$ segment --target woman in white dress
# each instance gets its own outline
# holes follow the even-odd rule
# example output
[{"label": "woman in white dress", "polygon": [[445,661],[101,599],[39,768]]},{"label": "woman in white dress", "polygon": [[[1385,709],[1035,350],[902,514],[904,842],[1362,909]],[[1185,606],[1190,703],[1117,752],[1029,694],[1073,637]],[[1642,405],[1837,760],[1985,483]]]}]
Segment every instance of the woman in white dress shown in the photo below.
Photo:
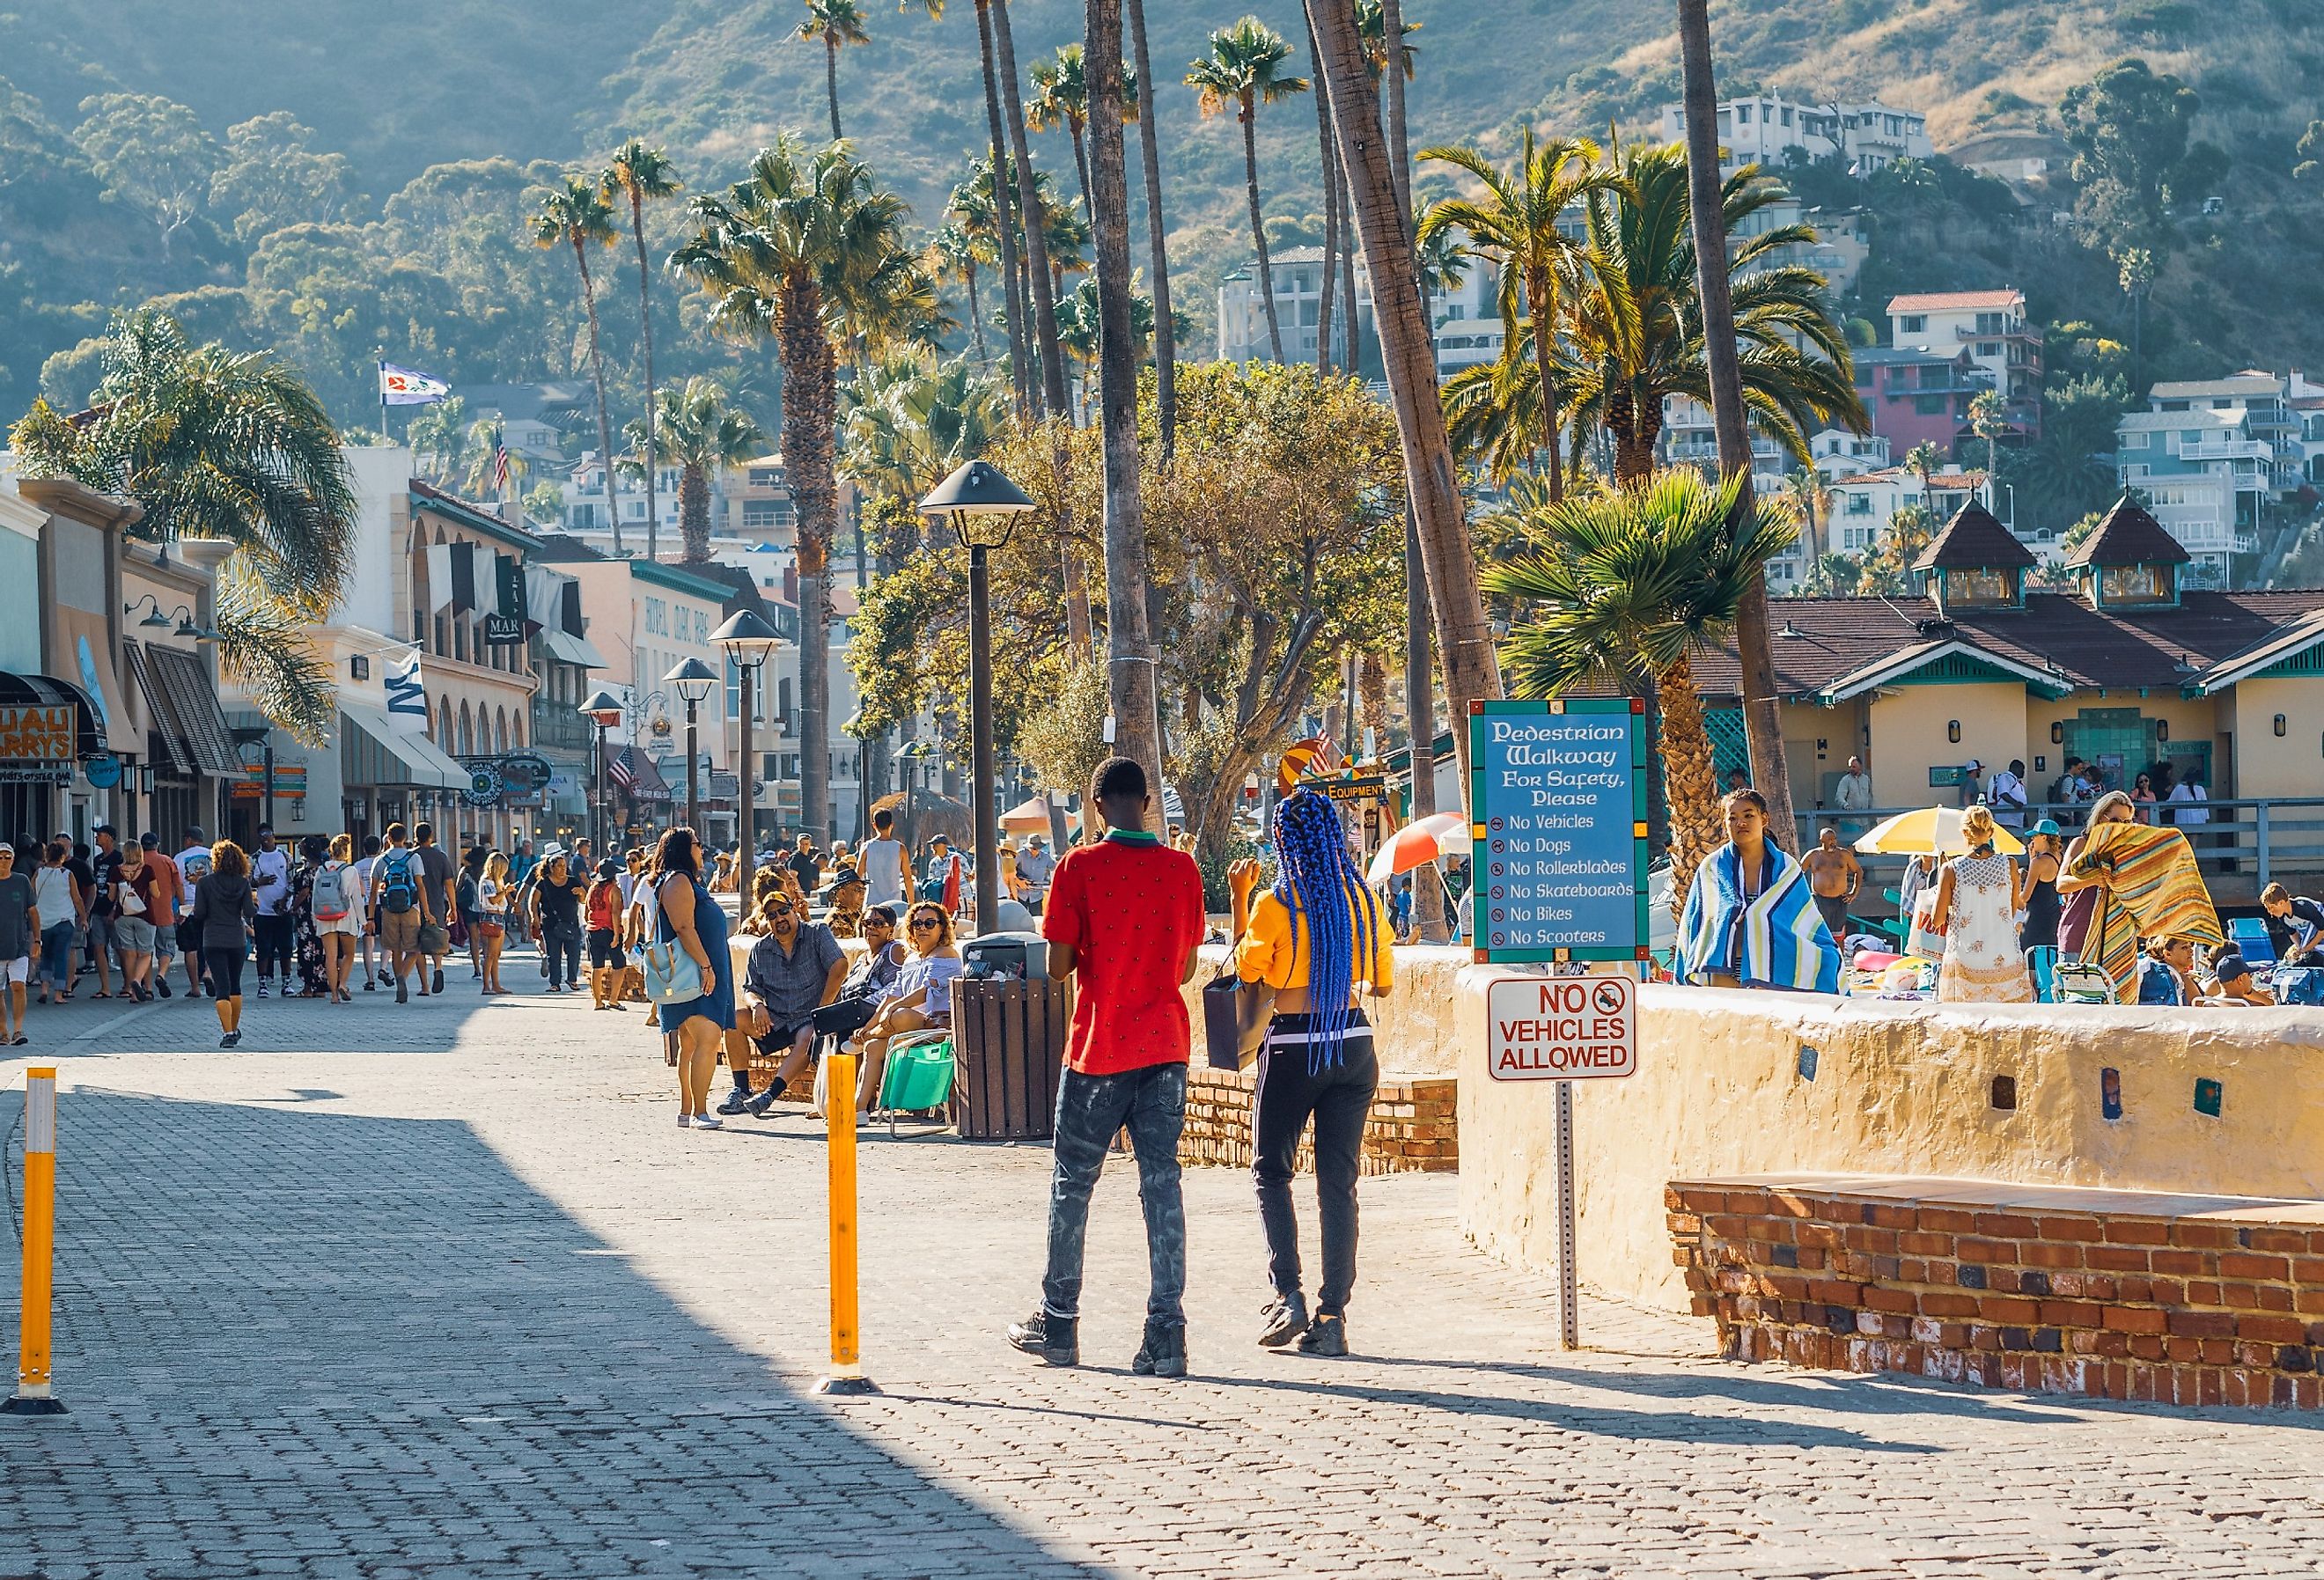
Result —
[{"label": "woman in white dress", "polygon": [[1989,808],[1979,804],[1965,810],[1961,827],[1969,853],[1949,859],[1940,870],[1933,924],[1946,940],[1938,979],[1938,1000],[1949,1003],[2031,1003],[2036,996],[2019,944],[2016,914],[2021,902],[2021,876],[2014,860],[1995,851],[1996,827]]}]

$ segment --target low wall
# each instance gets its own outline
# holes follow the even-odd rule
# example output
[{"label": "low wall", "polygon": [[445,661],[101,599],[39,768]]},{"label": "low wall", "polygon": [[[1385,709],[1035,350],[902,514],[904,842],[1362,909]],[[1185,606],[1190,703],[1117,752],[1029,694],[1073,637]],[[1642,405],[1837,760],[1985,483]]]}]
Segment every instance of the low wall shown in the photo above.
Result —
[{"label": "low wall", "polygon": [[[1642,991],[1638,1075],[1574,1084],[1580,1274],[1588,1282],[1683,1312],[1689,1302],[1667,1239],[1663,1193],[1671,1180],[1802,1171],[1960,1177],[2033,1184],[2301,1198],[2324,1197],[2324,1016],[2312,1010],[2223,1010],[2041,1005],[1961,1007],[1646,984]],[[1536,1268],[1554,1266],[1553,1084],[1495,1082],[1486,1073],[1485,983],[1509,969],[1471,966],[1459,974],[1454,997],[1462,1162],[1461,1219],[1466,1233],[1491,1255]],[[2216,1115],[2196,1111],[2198,1080],[2219,1083]],[[1996,1108],[1995,1076],[2007,1077],[2014,1107]],[[2108,1118],[2108,1070],[2119,1102]]]},{"label": "low wall", "polygon": [[[1366,1176],[1405,1171],[1452,1171],[1459,1168],[1454,1082],[1449,1077],[1384,1078],[1376,1093],[1367,1121],[1360,1170]],[[1189,1074],[1187,1106],[1179,1157],[1186,1165],[1249,1168],[1252,1160],[1252,1104],[1256,1075],[1204,1067],[1198,1057]],[[1295,1161],[1301,1173],[1313,1171],[1312,1147],[1304,1136]]]}]

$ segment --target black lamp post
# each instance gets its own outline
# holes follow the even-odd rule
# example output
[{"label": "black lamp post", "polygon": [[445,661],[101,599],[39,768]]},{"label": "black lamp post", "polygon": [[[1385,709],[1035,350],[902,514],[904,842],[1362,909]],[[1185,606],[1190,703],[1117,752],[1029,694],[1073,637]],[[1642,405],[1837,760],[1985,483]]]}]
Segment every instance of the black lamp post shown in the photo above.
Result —
[{"label": "black lamp post", "polygon": [[981,934],[997,930],[1001,894],[996,816],[996,780],[993,757],[988,550],[1006,546],[1020,515],[1035,509],[1035,503],[995,467],[981,460],[965,463],[919,503],[922,513],[948,519],[960,542],[969,550],[972,654],[971,690],[976,875],[976,931]]},{"label": "black lamp post", "polygon": [[699,842],[699,759],[697,735],[697,708],[718,683],[720,677],[698,659],[687,658],[662,677],[686,703],[687,767],[687,826]]},{"label": "black lamp post", "polygon": [[747,912],[752,892],[756,844],[755,814],[756,782],[752,735],[756,677],[771,656],[780,638],[772,626],[754,611],[744,607],[714,631],[709,640],[723,648],[739,673],[738,798],[741,808],[736,884],[741,904]]},{"label": "black lamp post", "polygon": [[610,850],[606,836],[606,803],[607,798],[606,743],[608,731],[620,724],[624,714],[621,701],[607,689],[600,688],[586,699],[576,710],[596,730],[595,788],[593,801],[593,841],[601,855]]}]

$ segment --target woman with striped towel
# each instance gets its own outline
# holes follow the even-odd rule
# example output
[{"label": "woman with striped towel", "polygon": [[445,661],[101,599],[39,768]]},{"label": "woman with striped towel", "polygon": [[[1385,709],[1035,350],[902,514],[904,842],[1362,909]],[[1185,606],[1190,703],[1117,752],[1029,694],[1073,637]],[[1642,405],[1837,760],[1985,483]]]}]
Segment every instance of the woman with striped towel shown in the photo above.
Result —
[{"label": "woman with striped towel", "polygon": [[2224,942],[2224,933],[2186,836],[2177,829],[2099,818],[2101,808],[2112,813],[2109,798],[2100,802],[2084,836],[2069,847],[2059,884],[2061,893],[2085,889],[2096,890],[2095,920],[2089,924],[2080,951],[2080,958],[2100,965],[2114,985],[2116,1003],[2137,1002],[2138,938],[2183,939],[2208,946]]},{"label": "woman with striped towel", "polygon": [[1729,841],[1702,859],[1689,891],[1678,928],[1676,976],[1682,983],[1838,993],[1840,954],[1812,901],[1803,867],[1767,838],[1767,807],[1758,791],[1748,788],[1731,792],[1720,801]]}]

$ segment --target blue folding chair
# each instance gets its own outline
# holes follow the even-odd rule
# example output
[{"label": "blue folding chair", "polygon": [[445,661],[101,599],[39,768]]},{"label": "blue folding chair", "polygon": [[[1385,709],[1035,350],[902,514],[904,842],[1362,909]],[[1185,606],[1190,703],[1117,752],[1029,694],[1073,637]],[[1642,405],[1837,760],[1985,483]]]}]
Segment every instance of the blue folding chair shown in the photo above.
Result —
[{"label": "blue folding chair", "polygon": [[2055,946],[2036,946],[2024,950],[2026,964],[2033,976],[2039,1002],[2046,1003],[2055,1003],[2055,973],[2059,952]]},{"label": "blue folding chair", "polygon": [[2268,930],[2264,918],[2240,917],[2230,919],[2231,938],[2248,965],[2255,968],[2273,965],[2277,958],[2273,938]]}]

